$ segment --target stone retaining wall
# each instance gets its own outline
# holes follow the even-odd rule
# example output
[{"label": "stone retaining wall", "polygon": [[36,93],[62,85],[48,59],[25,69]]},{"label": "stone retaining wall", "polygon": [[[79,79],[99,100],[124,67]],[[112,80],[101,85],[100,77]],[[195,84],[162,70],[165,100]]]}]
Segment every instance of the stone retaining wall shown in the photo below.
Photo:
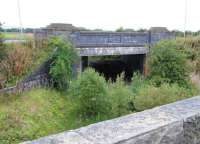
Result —
[{"label": "stone retaining wall", "polygon": [[50,81],[51,79],[49,75],[50,65],[51,64],[53,60],[50,58],[48,59],[40,65],[41,66],[37,69],[31,74],[26,77],[23,81],[19,82],[16,86],[12,87],[4,88],[5,89],[0,89],[0,94],[6,94],[17,93],[25,91],[30,90],[33,88],[44,87],[44,86],[48,86],[50,85]]},{"label": "stone retaining wall", "polygon": [[49,85],[49,80],[47,75],[45,74],[41,75],[38,75],[34,77],[35,78],[29,81],[19,83],[15,86],[7,88],[1,89],[0,90],[0,94],[4,94],[19,93],[25,91],[32,90],[30,89],[35,88],[47,86]]},{"label": "stone retaining wall", "polygon": [[141,112],[110,120],[94,124],[74,130],[68,131],[58,134],[48,136],[34,141],[25,142],[22,144],[200,144],[200,96],[185,100],[163,106]]}]

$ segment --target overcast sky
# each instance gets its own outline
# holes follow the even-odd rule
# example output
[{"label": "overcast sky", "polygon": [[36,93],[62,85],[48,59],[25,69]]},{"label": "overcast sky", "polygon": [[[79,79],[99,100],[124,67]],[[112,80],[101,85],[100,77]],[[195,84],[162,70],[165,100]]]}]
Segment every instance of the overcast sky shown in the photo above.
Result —
[{"label": "overcast sky", "polygon": [[[184,30],[185,4],[185,0],[20,0],[21,6],[21,13],[23,25],[25,27],[43,27],[51,23],[71,23],[76,26],[85,27],[90,29],[94,29],[98,28],[108,30],[114,30],[121,26],[125,28],[139,29],[140,28],[148,28],[154,26],[159,26],[168,27],[170,30],[175,29]],[[18,12],[17,5],[17,0],[0,0],[0,22],[5,22],[5,26],[19,26]],[[188,0],[187,30],[200,30],[200,0]]]}]

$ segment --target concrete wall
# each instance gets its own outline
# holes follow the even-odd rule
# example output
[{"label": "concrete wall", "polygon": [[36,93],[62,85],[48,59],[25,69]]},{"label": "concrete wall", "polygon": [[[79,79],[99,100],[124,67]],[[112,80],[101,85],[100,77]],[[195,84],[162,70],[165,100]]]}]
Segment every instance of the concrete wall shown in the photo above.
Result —
[{"label": "concrete wall", "polygon": [[74,130],[68,131],[58,134],[48,136],[34,141],[25,142],[22,144],[200,144],[200,95],[189,99],[170,104],[141,112],[110,120],[94,124]]}]

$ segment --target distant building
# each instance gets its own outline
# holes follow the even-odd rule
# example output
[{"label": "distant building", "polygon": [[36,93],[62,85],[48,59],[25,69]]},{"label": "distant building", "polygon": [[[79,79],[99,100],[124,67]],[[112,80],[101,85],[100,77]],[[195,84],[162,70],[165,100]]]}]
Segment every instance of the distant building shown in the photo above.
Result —
[{"label": "distant building", "polygon": [[76,27],[71,24],[57,23],[53,23],[49,25],[45,28],[48,29],[61,30],[67,31],[68,30],[69,31],[76,30]]},{"label": "distant building", "polygon": [[36,29],[34,32],[34,36],[36,41],[39,40],[49,39],[50,38],[56,36],[60,36],[66,39],[67,39],[70,34],[75,31],[79,31],[80,29],[76,27],[71,24],[55,23],[53,23],[44,28]]}]

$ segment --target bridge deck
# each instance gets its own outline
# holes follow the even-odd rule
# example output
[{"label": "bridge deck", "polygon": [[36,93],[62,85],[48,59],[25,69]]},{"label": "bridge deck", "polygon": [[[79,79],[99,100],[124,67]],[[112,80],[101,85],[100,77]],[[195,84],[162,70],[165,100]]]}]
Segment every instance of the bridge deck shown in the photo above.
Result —
[{"label": "bridge deck", "polygon": [[139,54],[145,54],[149,52],[149,51],[148,47],[153,44],[154,44],[159,41],[165,39],[171,39],[175,37],[173,33],[166,32],[162,33],[141,32],[75,32],[70,35],[70,38],[75,47],[78,49],[80,56],[89,56],[118,55]]},{"label": "bridge deck", "polygon": [[93,48],[100,47],[135,47],[149,45],[154,44],[159,41],[165,39],[169,39],[174,38],[174,34],[172,33],[167,32],[161,33],[141,32],[142,33],[136,32],[92,32],[73,32],[70,37],[73,44],[78,48],[84,48],[95,47]]}]

